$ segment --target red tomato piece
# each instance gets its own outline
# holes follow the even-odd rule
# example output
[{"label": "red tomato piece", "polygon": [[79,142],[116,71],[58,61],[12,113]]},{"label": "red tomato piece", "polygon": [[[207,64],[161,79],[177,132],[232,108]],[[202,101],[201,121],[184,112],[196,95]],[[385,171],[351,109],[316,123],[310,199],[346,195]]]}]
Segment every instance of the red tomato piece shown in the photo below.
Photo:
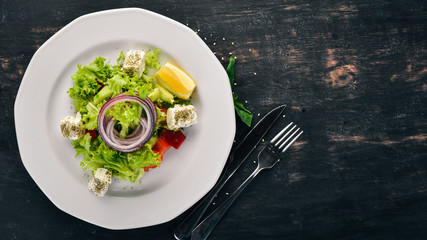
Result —
[{"label": "red tomato piece", "polygon": [[156,144],[152,147],[153,152],[158,153],[162,155],[169,149],[171,145],[168,142],[161,138],[159,138]]},{"label": "red tomato piece", "polygon": [[153,166],[144,167],[144,171],[147,172],[151,169],[153,169],[157,167],[157,165],[153,165]]},{"label": "red tomato piece", "polygon": [[90,135],[92,139],[96,138],[97,134],[97,131],[95,130],[87,130],[87,131]]},{"label": "red tomato piece", "polygon": [[[153,146],[152,150],[155,154],[156,153],[160,154],[160,164],[163,160],[163,155],[170,147],[170,145],[165,141],[161,139],[159,139],[159,141]],[[149,171],[149,169],[155,168],[158,166],[156,165],[152,165],[154,166],[150,166],[144,167],[144,171],[147,172]]]},{"label": "red tomato piece", "polygon": [[161,133],[159,140],[161,139],[165,140],[168,144],[176,149],[180,149],[179,148],[186,138],[186,137],[180,130],[176,131],[166,130]]},{"label": "red tomato piece", "polygon": [[167,108],[165,107],[161,107],[160,110],[162,112],[166,114],[167,114]]},{"label": "red tomato piece", "polygon": [[167,108],[163,106],[164,107],[161,107],[155,103],[154,104],[155,106],[160,109],[160,111],[166,114],[167,112]]},{"label": "red tomato piece", "polygon": [[[177,150],[186,138],[184,134],[180,131],[176,131],[164,130],[161,134],[156,144],[153,146],[152,150],[155,154],[156,153],[160,154],[160,163],[163,159],[163,155],[171,146],[175,148]],[[151,169],[157,167],[157,165],[152,165],[154,166],[150,166],[144,167],[144,171],[147,172]]]}]

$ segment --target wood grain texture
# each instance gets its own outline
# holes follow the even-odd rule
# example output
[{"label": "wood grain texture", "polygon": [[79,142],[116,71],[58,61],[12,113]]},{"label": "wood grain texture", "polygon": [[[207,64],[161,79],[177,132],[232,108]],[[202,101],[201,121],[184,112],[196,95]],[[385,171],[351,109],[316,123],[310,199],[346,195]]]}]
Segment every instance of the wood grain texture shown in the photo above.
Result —
[{"label": "wood grain texture", "polygon": [[[261,173],[245,191],[214,230],[210,239],[422,239],[427,235],[427,107],[427,14],[426,3],[419,1],[349,1],[345,0],[329,1],[197,1],[193,0],[177,1],[117,1],[105,0],[102,4],[85,1],[18,1],[8,2],[1,0],[0,5],[0,213],[0,239],[173,239],[173,231],[185,214],[167,223],[147,228],[124,231],[112,231],[100,228],[79,220],[60,211],[49,201],[35,184],[23,166],[20,158],[14,129],[13,106],[22,77],[33,54],[47,39],[72,20],[84,14],[101,10],[133,6],[144,8],[162,14],[186,25],[198,33],[225,67],[231,54],[237,56],[235,85],[232,89],[253,113],[255,123],[272,108],[283,103],[288,105],[284,118],[276,124],[266,138],[270,138],[289,121],[297,122],[306,132],[274,169]],[[253,153],[219,194],[214,203],[219,204],[254,170],[256,157]],[[236,141],[240,141],[249,130],[242,122],[237,121]]]}]

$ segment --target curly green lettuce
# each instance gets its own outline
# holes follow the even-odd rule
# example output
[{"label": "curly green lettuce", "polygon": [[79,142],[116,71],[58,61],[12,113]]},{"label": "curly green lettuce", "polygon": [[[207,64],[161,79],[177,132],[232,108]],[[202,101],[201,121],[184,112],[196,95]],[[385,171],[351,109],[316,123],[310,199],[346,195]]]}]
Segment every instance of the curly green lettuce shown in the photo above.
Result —
[{"label": "curly green lettuce", "polygon": [[156,70],[159,70],[161,67],[158,62],[158,55],[161,51],[158,49],[154,49],[153,52],[146,52],[145,60],[146,66],[150,67]]},{"label": "curly green lettuce", "polygon": [[87,112],[86,105],[91,101],[93,97],[98,91],[101,86],[107,79],[111,77],[112,71],[111,66],[105,63],[105,58],[98,57],[91,63],[85,66],[78,65],[78,69],[76,73],[71,76],[73,83],[73,87],[68,90],[69,97],[73,99],[73,104],[75,107],[76,111],[83,113]]},{"label": "curly green lettuce", "polygon": [[92,140],[92,138],[88,132],[83,138],[71,141],[76,151],[76,157],[80,155],[84,156],[79,165],[86,171],[88,170],[95,171],[99,168],[106,168],[112,170],[114,176],[129,182],[138,182],[144,175],[144,167],[152,166],[156,165],[159,166],[161,161],[159,154],[155,153],[151,150],[152,145],[148,144],[145,145],[137,151],[129,153],[124,153],[116,151],[105,144],[102,140],[100,136]]},{"label": "curly green lettuce", "polygon": [[135,103],[131,102],[130,103],[122,102],[117,104],[106,112],[106,116],[112,116],[117,122],[115,127],[120,130],[119,135],[122,138],[126,138],[139,124],[143,108],[140,104]]},{"label": "curly green lettuce", "polygon": [[93,130],[97,128],[97,120],[99,112],[101,108],[105,101],[100,103],[97,106],[95,105],[91,102],[88,103],[86,107],[87,111],[86,113],[82,115],[82,120],[84,128],[89,130]]}]

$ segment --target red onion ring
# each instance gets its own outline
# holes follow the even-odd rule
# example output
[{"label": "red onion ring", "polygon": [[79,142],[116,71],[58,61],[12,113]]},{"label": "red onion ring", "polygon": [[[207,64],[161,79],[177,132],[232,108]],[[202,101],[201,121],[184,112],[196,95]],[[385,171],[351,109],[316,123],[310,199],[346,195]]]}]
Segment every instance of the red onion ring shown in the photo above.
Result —
[{"label": "red onion ring", "polygon": [[[122,152],[132,152],[137,150],[147,143],[153,135],[155,126],[157,121],[157,111],[152,101],[148,97],[144,100],[138,97],[119,94],[106,102],[100,110],[97,121],[98,127],[98,131],[102,139],[107,145],[116,150]],[[120,138],[119,133],[114,128],[114,126],[117,121],[110,116],[105,116],[105,113],[117,103],[125,102],[126,101],[135,102],[141,105],[144,109],[138,126],[126,139]]]}]

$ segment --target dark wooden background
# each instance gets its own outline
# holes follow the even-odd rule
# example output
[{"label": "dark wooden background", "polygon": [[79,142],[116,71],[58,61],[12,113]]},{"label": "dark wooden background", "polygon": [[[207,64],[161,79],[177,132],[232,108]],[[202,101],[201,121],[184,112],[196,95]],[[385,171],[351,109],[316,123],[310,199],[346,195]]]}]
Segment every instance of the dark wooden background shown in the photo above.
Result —
[{"label": "dark wooden background", "polygon": [[[59,210],[48,200],[27,173],[20,159],[14,127],[14,101],[25,70],[35,51],[49,38],[65,25],[81,15],[101,10],[133,6],[152,10],[184,24],[198,32],[225,67],[230,53],[237,55],[236,84],[232,89],[254,114],[254,123],[273,107],[283,103],[287,104],[286,116],[273,127],[274,132],[290,121],[297,122],[306,132],[275,168],[261,173],[239,198],[215,229],[209,239],[427,239],[427,42],[427,16],[426,1],[346,1],[271,0],[267,1],[201,1],[197,0],[175,1],[88,1],[10,1],[0,0],[0,239],[173,239],[173,231],[184,215],[164,224],[146,228],[123,231],[108,230],[86,223]],[[253,153],[214,201],[219,203],[241,183],[255,169]],[[237,120],[236,141],[241,140],[250,129]]]}]

